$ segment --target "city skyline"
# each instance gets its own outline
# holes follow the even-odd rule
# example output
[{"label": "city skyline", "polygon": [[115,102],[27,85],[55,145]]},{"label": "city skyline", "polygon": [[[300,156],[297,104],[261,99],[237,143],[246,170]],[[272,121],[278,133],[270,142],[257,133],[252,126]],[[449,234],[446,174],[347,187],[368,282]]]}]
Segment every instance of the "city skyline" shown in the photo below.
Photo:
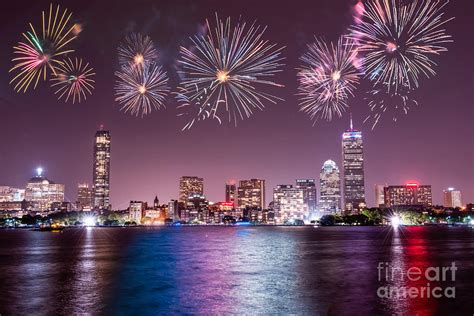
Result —
[{"label": "city skyline", "polygon": [[[257,178],[266,179],[266,197],[271,196],[271,190],[279,184],[292,183],[299,178],[318,178],[320,166],[329,158],[341,166],[340,135],[348,126],[349,112],[331,122],[319,121],[314,125],[297,107],[295,70],[299,65],[299,58],[314,35],[336,39],[351,23],[352,2],[343,1],[300,2],[308,11],[288,5],[269,8],[265,5],[225,4],[202,2],[199,6],[186,3],[162,3],[149,18],[143,18],[141,10],[128,3],[119,4],[111,8],[107,3],[79,4],[69,1],[61,3],[85,21],[80,44],[81,52],[97,70],[97,84],[94,94],[84,103],[72,105],[59,102],[45,89],[26,94],[17,94],[8,86],[9,76],[0,77],[0,108],[5,122],[0,127],[1,135],[6,135],[0,155],[0,175],[3,183],[21,187],[33,174],[37,166],[42,165],[50,178],[66,185],[66,199],[75,201],[77,183],[90,182],[91,136],[101,123],[114,134],[111,168],[111,200],[114,208],[126,208],[130,199],[149,200],[157,194],[162,201],[177,197],[177,179],[182,175],[195,174],[206,180],[206,196],[211,200],[223,200],[223,183],[230,180]],[[206,122],[186,132],[180,132],[183,121],[176,117],[174,99],[167,100],[167,109],[156,112],[143,119],[134,118],[118,111],[118,107],[113,101],[113,71],[116,66],[115,53],[120,39],[130,30],[147,32],[162,50],[164,60],[172,70],[177,48],[181,43],[173,38],[185,39],[195,33],[206,17],[210,17],[216,10],[223,15],[243,15],[250,20],[256,17],[261,25],[268,25],[267,38],[286,46],[287,65],[280,79],[286,85],[281,91],[285,101],[271,106],[240,123],[238,128]],[[456,23],[450,23],[447,27],[455,40],[447,53],[440,57],[436,77],[422,82],[416,96],[420,104],[395,123],[386,120],[371,131],[371,124],[362,124],[368,109],[362,93],[350,100],[355,127],[363,132],[364,138],[366,197],[368,205],[374,205],[373,189],[375,184],[385,183],[402,184],[414,180],[432,185],[434,204],[442,204],[444,189],[451,186],[462,190],[465,202],[474,200],[471,140],[472,96],[469,87],[471,75],[465,61],[470,60],[469,21],[463,14],[463,5],[452,1],[446,8],[447,16],[456,16]],[[48,6],[49,2],[39,1],[26,9],[16,3],[9,3],[1,21],[6,36],[1,44],[0,57],[6,61],[11,59],[11,47],[16,44],[28,21],[37,19],[38,12]],[[85,19],[93,11],[97,17],[110,14],[116,17],[113,22],[99,23],[94,19]],[[160,15],[180,11],[176,18],[160,19]],[[275,17],[289,17],[288,23],[275,23]],[[0,66],[2,73],[7,74],[10,64],[6,62]],[[178,28],[174,27],[177,21],[186,21]]]}]

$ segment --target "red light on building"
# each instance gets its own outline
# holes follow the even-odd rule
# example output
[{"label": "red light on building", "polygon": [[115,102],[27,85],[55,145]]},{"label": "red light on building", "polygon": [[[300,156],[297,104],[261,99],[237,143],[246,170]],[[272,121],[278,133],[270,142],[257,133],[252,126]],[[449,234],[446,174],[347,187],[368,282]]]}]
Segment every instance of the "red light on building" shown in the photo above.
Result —
[{"label": "red light on building", "polygon": [[409,187],[417,187],[420,185],[418,183],[410,182],[411,183],[407,183],[406,186]]}]

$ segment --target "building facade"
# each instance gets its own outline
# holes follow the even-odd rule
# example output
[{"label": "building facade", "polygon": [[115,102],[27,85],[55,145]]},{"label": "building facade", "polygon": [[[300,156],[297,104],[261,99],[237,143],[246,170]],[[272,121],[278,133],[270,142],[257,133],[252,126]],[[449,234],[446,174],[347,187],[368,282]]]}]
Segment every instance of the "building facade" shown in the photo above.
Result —
[{"label": "building facade", "polygon": [[97,209],[111,209],[110,200],[110,179],[111,137],[110,131],[102,130],[98,130],[95,135],[93,163],[93,206]]},{"label": "building facade", "polygon": [[323,165],[320,172],[320,195],[318,208],[321,216],[324,215],[334,214],[340,212],[341,208],[341,187],[340,174],[339,169],[336,164],[333,160],[327,160]]},{"label": "building facade", "polygon": [[343,133],[342,138],[343,184],[344,208],[347,213],[358,213],[361,209],[365,207],[365,193],[364,170],[363,144],[362,135],[360,131],[353,129],[352,118],[351,119],[350,128]]},{"label": "building facade", "polygon": [[457,190],[453,188],[449,188],[443,191],[443,205],[444,207],[455,208],[459,208],[463,206],[462,202],[462,198],[461,191]]},{"label": "building facade", "polygon": [[303,196],[304,202],[307,206],[309,215],[307,215],[311,218],[316,216],[317,210],[317,192],[315,179],[297,179],[296,182],[296,188],[304,190],[303,191]]},{"label": "building facade", "polygon": [[147,208],[147,203],[142,201],[130,201],[129,208],[129,219],[131,222],[135,222],[137,224],[141,224],[142,218],[146,217],[145,216],[145,212]]},{"label": "building facade", "polygon": [[187,204],[191,196],[198,195],[204,195],[204,182],[203,178],[198,177],[194,176],[184,176],[180,178],[179,187],[179,202]]},{"label": "building facade", "polygon": [[376,207],[380,207],[384,206],[385,201],[384,194],[384,188],[388,185],[386,184],[376,184],[375,187],[375,205]]},{"label": "building facade", "polygon": [[88,211],[92,209],[93,198],[93,194],[91,189],[87,183],[80,183],[79,185],[78,183],[77,193],[76,208],[79,210]]},{"label": "building facade", "polygon": [[60,203],[64,202],[64,194],[65,188],[64,184],[57,184],[43,176],[39,170],[38,175],[30,179],[27,184],[25,192],[25,199],[30,202],[34,211],[44,212],[49,211],[54,203]]},{"label": "building facade", "polygon": [[432,206],[432,194],[431,185],[421,185],[414,183],[409,183],[405,185],[396,185],[388,186],[384,188],[384,203],[386,207],[401,206]]},{"label": "building facade", "polygon": [[293,185],[278,185],[273,191],[273,208],[275,216],[276,222],[282,224],[287,223],[292,220],[307,220],[309,217],[308,205],[305,203],[304,194],[304,188],[293,187]]},{"label": "building facade", "polygon": [[265,207],[265,180],[259,179],[252,179],[248,180],[239,180],[238,197],[238,207],[242,209],[249,208],[256,209],[258,208],[263,210]]},{"label": "building facade", "polygon": [[8,186],[0,186],[0,202],[16,202],[23,201],[25,198],[25,189],[21,189]]},{"label": "building facade", "polygon": [[237,189],[235,184],[231,183],[232,184],[226,184],[225,189],[225,202],[227,203],[231,203],[234,208],[236,205]]}]

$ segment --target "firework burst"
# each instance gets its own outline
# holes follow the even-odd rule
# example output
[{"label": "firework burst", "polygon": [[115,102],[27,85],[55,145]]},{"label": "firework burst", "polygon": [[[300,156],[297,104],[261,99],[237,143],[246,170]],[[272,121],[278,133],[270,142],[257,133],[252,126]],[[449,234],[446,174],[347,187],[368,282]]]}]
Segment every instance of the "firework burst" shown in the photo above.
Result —
[{"label": "firework burst", "polygon": [[23,33],[24,40],[20,42],[14,48],[14,54],[19,57],[16,57],[11,60],[16,63],[9,71],[17,73],[9,83],[14,83],[14,88],[17,92],[21,91],[25,92],[33,81],[35,89],[40,79],[46,80],[50,71],[55,74],[55,67],[62,64],[58,58],[67,53],[74,52],[66,46],[76,37],[74,34],[75,24],[70,23],[72,13],[68,13],[67,9],[61,11],[58,5],[54,11],[52,3],[50,6],[49,15],[45,15],[44,10],[42,13],[42,30],[38,33],[30,22],[30,31]]},{"label": "firework burst", "polygon": [[373,130],[383,117],[389,118],[396,123],[400,117],[407,114],[411,108],[418,105],[417,101],[413,99],[411,94],[413,90],[404,87],[403,89],[398,88],[398,92],[388,93],[383,89],[375,89],[368,92],[369,96],[365,99],[368,101],[369,108],[371,113],[367,116],[363,123],[372,122],[372,128]]},{"label": "firework burst", "polygon": [[276,73],[281,71],[282,63],[281,49],[262,38],[266,28],[259,27],[254,23],[247,27],[245,22],[232,26],[230,18],[223,21],[216,14],[216,25],[214,29],[206,19],[206,27],[207,35],[197,35],[191,38],[193,49],[180,48],[181,56],[179,63],[183,69],[179,72],[184,79],[178,88],[177,98],[185,114],[191,114],[193,117],[183,129],[189,128],[197,121],[209,118],[213,118],[221,122],[220,116],[225,112],[229,122],[233,121],[236,126],[238,120],[250,117],[255,109],[263,110],[266,102],[276,103],[280,99],[267,92],[262,91],[261,88],[271,86],[282,87],[282,85],[272,82],[272,78]]},{"label": "firework burst", "polygon": [[74,61],[67,57],[60,65],[55,67],[56,75],[51,79],[53,88],[57,88],[55,93],[60,101],[64,96],[67,103],[71,97],[73,105],[77,101],[80,103],[82,99],[86,99],[87,94],[90,95],[92,94],[94,80],[92,78],[95,74],[93,68],[89,67],[89,64],[84,62],[76,57]]},{"label": "firework burst", "polygon": [[158,57],[158,53],[154,46],[153,42],[149,36],[145,36],[139,33],[132,33],[126,37],[124,42],[120,45],[118,49],[119,63],[122,65],[132,64],[137,66],[142,65],[147,62],[153,62]]},{"label": "firework burst", "polygon": [[367,76],[374,84],[385,87],[387,91],[396,93],[399,87],[406,87],[410,89],[418,87],[420,76],[423,75],[428,78],[435,75],[435,62],[430,58],[447,50],[443,45],[452,41],[451,36],[447,34],[443,28],[446,23],[451,20],[443,17],[443,9],[447,2],[435,0],[414,0],[408,3],[401,0],[373,0],[366,3],[362,16],[356,19],[355,25],[351,27],[350,37],[358,43],[360,52],[364,53],[363,65]]},{"label": "firework burst", "polygon": [[121,109],[134,115],[142,117],[152,112],[153,109],[157,110],[165,106],[164,102],[169,92],[168,81],[167,75],[160,66],[152,62],[146,62],[137,67],[133,64],[123,65],[121,71],[117,71],[115,74],[119,79],[116,83],[115,89],[116,101],[123,105]]},{"label": "firework burst", "polygon": [[357,50],[354,45],[353,41],[345,39],[341,37],[336,44],[332,43],[329,45],[322,40],[318,39],[313,43],[308,46],[308,51],[300,58],[304,64],[298,72],[300,103],[300,110],[308,114],[315,123],[320,118],[330,121],[335,116],[340,117],[347,107],[347,98],[352,95],[360,78],[360,74],[357,68]]}]

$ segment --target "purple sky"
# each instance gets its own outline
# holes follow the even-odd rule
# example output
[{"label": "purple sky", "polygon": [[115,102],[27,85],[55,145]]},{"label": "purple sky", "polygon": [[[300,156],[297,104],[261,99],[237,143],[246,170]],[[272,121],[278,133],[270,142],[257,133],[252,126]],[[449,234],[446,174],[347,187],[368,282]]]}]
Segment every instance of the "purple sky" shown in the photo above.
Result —
[{"label": "purple sky", "polygon": [[[341,166],[341,134],[349,125],[349,114],[329,122],[319,122],[313,127],[309,118],[298,110],[296,71],[306,44],[316,35],[334,41],[352,23],[351,12],[354,1],[346,0],[290,1],[276,5],[274,1],[147,1],[120,3],[116,1],[67,1],[59,3],[72,10],[84,29],[74,46],[77,54],[90,62],[97,72],[95,93],[84,103],[72,105],[57,101],[48,85],[43,81],[37,90],[17,95],[9,85],[12,49],[31,20],[38,24],[42,10],[49,7],[49,1],[11,2],[0,12],[2,36],[0,44],[0,134],[2,138],[0,150],[0,185],[23,186],[39,164],[51,180],[66,184],[67,199],[75,200],[77,182],[91,182],[93,136],[100,123],[112,131],[111,198],[114,207],[125,208],[131,199],[152,200],[156,193],[162,202],[178,196],[178,178],[184,174],[205,177],[205,195],[212,201],[224,200],[224,181],[255,177],[267,179],[267,202],[271,201],[271,189],[278,184],[294,183],[295,178],[317,178],[324,160],[333,159]],[[174,65],[179,45],[189,45],[188,37],[195,34],[206,17],[212,18],[216,10],[222,17],[230,15],[235,19],[241,14],[248,22],[257,19],[260,24],[269,26],[265,37],[284,46],[287,66],[277,79],[287,87],[276,92],[286,101],[268,107],[237,126],[220,126],[212,121],[202,123],[185,132],[180,131],[185,121],[176,116],[175,102],[170,98],[165,109],[139,119],[119,111],[113,93],[116,48],[123,35],[130,31],[148,32],[160,49],[161,58],[174,86],[177,79]],[[374,204],[374,185],[378,183],[399,184],[412,180],[433,186],[434,203],[441,203],[443,189],[450,186],[462,189],[464,202],[474,202],[474,161],[472,135],[473,110],[472,19],[467,13],[466,1],[453,1],[447,5],[447,16],[457,17],[446,26],[455,42],[448,45],[449,51],[438,58],[437,76],[429,80],[423,79],[416,95],[420,105],[396,123],[385,121],[372,131],[370,125],[362,123],[368,109],[363,95],[369,86],[362,84],[355,98],[350,100],[355,126],[363,131],[365,154],[366,193],[369,206]]]}]

